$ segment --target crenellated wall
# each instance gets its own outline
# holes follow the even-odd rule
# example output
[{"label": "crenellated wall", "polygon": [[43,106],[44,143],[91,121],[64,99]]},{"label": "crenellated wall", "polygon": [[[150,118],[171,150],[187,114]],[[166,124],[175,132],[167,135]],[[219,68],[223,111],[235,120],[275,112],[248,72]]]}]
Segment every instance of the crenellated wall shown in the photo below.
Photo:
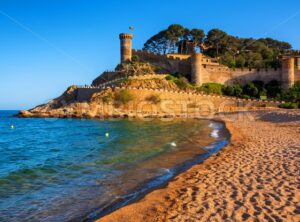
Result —
[{"label": "crenellated wall", "polygon": [[265,82],[269,82],[273,80],[281,81],[281,69],[250,69],[246,68],[244,69],[233,69],[225,67],[221,67],[213,66],[205,65],[207,66],[202,66],[201,72],[202,74],[202,83],[214,82],[224,84],[232,84],[237,83],[242,85],[246,84],[251,81],[258,80]]},{"label": "crenellated wall", "polygon": [[173,73],[171,74],[179,73],[183,74],[187,76],[191,74],[190,56],[185,56],[184,58],[180,57],[176,57],[175,55],[171,56],[152,53],[140,50],[132,50],[132,54],[138,56],[140,60],[151,63],[152,64],[159,68],[162,73]]},{"label": "crenellated wall", "polygon": [[[288,88],[296,81],[300,80],[300,58],[289,57],[286,59],[282,58],[282,68],[276,69],[268,69],[230,68],[220,64],[213,60],[199,53],[192,55],[183,55],[181,56],[177,54],[164,55],[160,55],[143,51],[139,51],[133,50],[133,54],[138,56],[142,60],[153,64],[164,69],[164,73],[173,73],[171,74],[179,73],[183,74],[191,80],[194,84],[199,85],[212,82],[224,84],[232,84],[236,83],[244,85],[251,81],[258,80],[262,81],[266,83],[272,80],[276,80],[282,83],[284,88]],[[292,63],[296,60],[296,66]]]},{"label": "crenellated wall", "polygon": [[[214,59],[208,57],[200,53],[196,53],[192,55],[174,53],[165,55],[158,54],[140,50],[132,50],[132,55],[138,56],[142,61],[151,63],[159,69],[157,73],[169,73],[174,74],[178,73],[185,76],[195,84],[198,85],[211,82],[225,84],[232,84],[237,83],[243,85],[251,81],[258,80],[262,81],[266,83],[272,80],[276,80],[280,82],[284,88],[288,88],[294,84],[294,82],[300,80],[300,55],[290,55],[281,57],[282,68],[278,69],[251,69],[247,68],[241,69],[232,69],[220,64]],[[121,56],[122,58],[122,52],[124,55],[124,44],[122,40],[127,39],[131,41],[132,35],[128,36],[125,34],[121,34]]]}]

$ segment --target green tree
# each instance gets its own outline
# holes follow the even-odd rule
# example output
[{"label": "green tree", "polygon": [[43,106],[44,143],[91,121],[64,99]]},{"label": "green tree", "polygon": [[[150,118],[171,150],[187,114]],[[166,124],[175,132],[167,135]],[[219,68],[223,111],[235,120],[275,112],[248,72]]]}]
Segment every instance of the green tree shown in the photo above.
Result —
[{"label": "green tree", "polygon": [[191,31],[190,29],[188,36],[188,40],[192,41],[195,49],[198,47],[199,47],[200,51],[203,51],[203,45],[205,34],[203,30],[201,29],[192,29]]},{"label": "green tree", "polygon": [[208,93],[217,94],[222,95],[223,94],[222,92],[222,88],[223,88],[222,84],[216,83],[204,83],[200,88],[200,90],[205,92]]},{"label": "green tree", "polygon": [[280,84],[277,80],[273,80],[271,81],[265,85],[265,87],[267,91],[267,96],[270,97],[278,97],[280,98],[281,93],[282,95],[282,89]]},{"label": "green tree", "polygon": [[211,29],[207,34],[205,41],[206,45],[212,49],[208,52],[210,53],[212,57],[218,57],[219,55],[219,53],[223,53],[226,47],[226,42],[228,38],[228,34],[223,31],[219,29]]},{"label": "green tree", "polygon": [[234,95],[238,97],[241,97],[243,93],[243,91],[242,87],[238,84],[233,84],[234,91]]},{"label": "green tree", "polygon": [[235,94],[235,90],[233,86],[231,85],[227,85],[229,86],[224,86],[223,89],[224,94],[230,96],[234,96]]},{"label": "green tree", "polygon": [[169,41],[170,41],[172,50],[173,52],[177,51],[178,42],[183,39],[187,31],[184,27],[178,24],[171,24],[166,31],[166,36]]},{"label": "green tree", "polygon": [[174,24],[159,32],[146,41],[143,49],[147,51],[163,54],[174,52],[178,50],[179,43],[182,41],[186,41],[193,44],[194,48],[198,49],[206,55],[215,58],[219,58],[220,63],[233,67],[264,68],[280,68],[280,63],[277,57],[290,51],[292,48],[289,43],[276,40],[269,38],[253,39],[255,38],[241,38],[230,35],[219,29],[213,29],[208,32],[206,37],[203,30],[195,28],[190,30],[178,24]]},{"label": "green tree", "polygon": [[244,55],[238,55],[236,58],[236,59],[235,63],[237,68],[241,68],[245,66],[245,62],[246,62]]},{"label": "green tree", "polygon": [[257,97],[259,92],[259,91],[256,86],[255,86],[253,82],[249,82],[251,83],[246,84],[243,89],[244,94],[249,96],[252,97]]}]

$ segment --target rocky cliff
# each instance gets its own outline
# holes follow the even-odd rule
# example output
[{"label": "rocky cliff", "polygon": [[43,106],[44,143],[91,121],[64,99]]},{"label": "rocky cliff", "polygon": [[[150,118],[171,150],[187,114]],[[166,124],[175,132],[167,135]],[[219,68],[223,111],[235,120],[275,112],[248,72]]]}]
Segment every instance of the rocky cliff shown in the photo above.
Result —
[{"label": "rocky cliff", "polygon": [[[184,89],[180,88],[172,81],[168,81],[160,75],[154,77],[150,75],[148,78],[140,77],[132,78],[115,82],[105,88],[79,88],[75,86],[70,87],[59,97],[46,104],[40,105],[28,111],[21,111],[19,117],[46,117],[69,118],[97,118],[120,117],[206,117],[217,112],[234,111],[244,109],[252,109],[270,107],[277,107],[278,104],[274,102],[267,102],[251,100],[246,100],[230,97],[226,97],[214,95],[207,95],[188,88]],[[77,98],[82,98],[82,93],[88,95],[84,101]]]}]

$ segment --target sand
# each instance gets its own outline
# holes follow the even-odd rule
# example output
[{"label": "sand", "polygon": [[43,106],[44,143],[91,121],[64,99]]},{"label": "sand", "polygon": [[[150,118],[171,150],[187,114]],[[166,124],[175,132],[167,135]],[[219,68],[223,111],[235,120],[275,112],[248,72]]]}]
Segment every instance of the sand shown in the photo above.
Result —
[{"label": "sand", "polygon": [[171,180],[165,187],[152,191],[140,200],[122,208],[98,220],[100,222],[115,222],[120,221],[124,222],[185,221],[300,221],[300,110],[275,110],[273,111],[260,111],[220,115],[216,117],[223,120],[232,135],[230,144],[201,164],[195,166]]}]

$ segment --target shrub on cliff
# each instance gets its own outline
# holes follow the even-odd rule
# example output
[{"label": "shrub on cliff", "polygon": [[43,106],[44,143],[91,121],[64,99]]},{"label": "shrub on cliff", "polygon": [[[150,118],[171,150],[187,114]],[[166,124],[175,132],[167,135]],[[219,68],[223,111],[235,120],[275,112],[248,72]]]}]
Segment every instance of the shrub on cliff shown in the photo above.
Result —
[{"label": "shrub on cliff", "polygon": [[267,90],[267,96],[269,97],[273,97],[280,98],[281,95],[283,91],[281,87],[279,82],[277,80],[273,80],[271,81],[265,85],[265,89]]},{"label": "shrub on cliff", "polygon": [[299,108],[299,104],[291,102],[287,102],[287,103],[280,104],[279,106],[280,108],[291,109],[295,109]]},{"label": "shrub on cliff", "polygon": [[222,89],[223,88],[222,84],[216,83],[205,83],[200,87],[200,91],[203,91],[210,94],[216,94],[221,95],[223,94]]},{"label": "shrub on cliff", "polygon": [[192,88],[192,86],[189,82],[185,77],[179,77],[178,79],[174,80],[175,84],[181,89],[186,90],[184,89]]},{"label": "shrub on cliff", "polygon": [[146,99],[147,101],[154,104],[158,104],[161,100],[159,96],[160,95],[150,95],[152,96],[148,96]]},{"label": "shrub on cliff", "polygon": [[258,89],[253,82],[250,82],[244,86],[243,89],[244,94],[249,96],[252,97],[257,97],[259,95],[259,91]]},{"label": "shrub on cliff", "polygon": [[170,74],[166,76],[166,80],[170,81],[175,82],[176,79],[177,81],[177,77],[173,76],[175,75],[170,75]]},{"label": "shrub on cliff", "polygon": [[115,95],[115,99],[118,103],[119,102],[123,104],[126,104],[134,99],[134,96],[127,90],[122,90],[118,92]]},{"label": "shrub on cliff", "polygon": [[138,62],[140,62],[141,61],[139,57],[137,55],[133,55],[131,60],[133,63]]},{"label": "shrub on cliff", "polygon": [[227,85],[229,86],[224,86],[223,85],[222,90],[225,95],[231,96],[234,96],[235,94],[235,90],[233,86],[231,85]]},{"label": "shrub on cliff", "polygon": [[223,94],[226,95],[231,96],[242,97],[243,93],[243,91],[242,87],[238,84],[234,84],[232,85],[223,86],[222,88]]},{"label": "shrub on cliff", "polygon": [[108,93],[108,94],[102,97],[103,104],[104,103],[109,103],[113,100],[113,96],[112,93]]},{"label": "shrub on cliff", "polygon": [[243,91],[242,87],[238,84],[235,84],[233,85],[234,89],[234,95],[238,97],[241,97],[243,93]]}]

